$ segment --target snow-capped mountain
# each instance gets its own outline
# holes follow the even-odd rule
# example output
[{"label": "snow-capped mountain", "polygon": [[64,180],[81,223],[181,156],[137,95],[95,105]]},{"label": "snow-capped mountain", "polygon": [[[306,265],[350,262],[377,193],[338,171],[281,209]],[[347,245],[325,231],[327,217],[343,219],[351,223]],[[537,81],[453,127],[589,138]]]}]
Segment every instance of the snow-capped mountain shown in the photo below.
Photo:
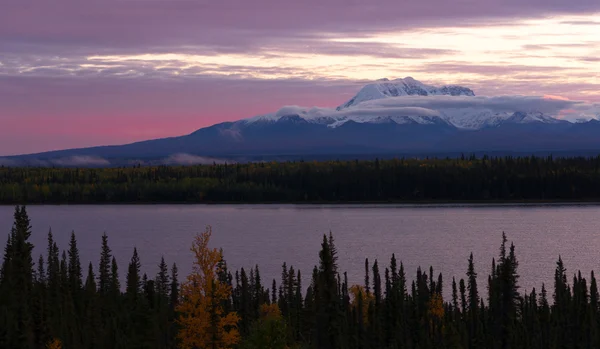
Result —
[{"label": "snow-capped mountain", "polygon": [[330,128],[336,128],[341,126],[348,122],[353,122],[361,124],[366,124],[371,123],[376,124],[385,123],[408,124],[450,124],[446,119],[442,118],[439,112],[429,109],[417,107],[405,107],[390,109],[364,106],[366,108],[350,108],[340,111],[327,108],[305,108],[294,106],[288,106],[281,109],[277,112],[254,117],[236,122],[239,126],[243,126],[275,123],[286,117],[293,115],[311,124],[324,125]]},{"label": "snow-capped mountain", "polygon": [[449,123],[460,129],[471,130],[477,130],[492,127],[497,127],[503,124],[525,124],[532,123],[551,124],[568,123],[568,121],[560,120],[553,117],[537,111],[531,111],[527,112],[519,111],[502,111],[500,112],[487,109],[467,108],[465,109],[453,109],[441,111],[442,117]]},{"label": "snow-capped mountain", "polygon": [[596,107],[583,112],[574,123],[556,118],[564,110],[575,110],[576,103],[567,100],[537,96],[478,96],[469,88],[454,85],[438,87],[427,85],[409,77],[395,80],[380,80],[365,86],[348,102],[337,108],[286,106],[275,112],[233,122],[225,122],[206,127],[184,136],[152,140],[124,145],[76,149],[30,155],[7,159],[11,163],[40,164],[38,160],[59,159],[66,157],[90,157],[106,159],[163,159],[183,154],[215,158],[246,159],[250,157],[269,158],[299,157],[306,155],[330,156],[359,154],[363,157],[372,154],[438,154],[468,152],[540,152],[567,151],[571,152],[600,150],[600,123]]},{"label": "snow-capped mountain", "polygon": [[404,96],[426,96],[439,95],[462,96],[475,96],[474,92],[470,89],[462,86],[450,85],[439,87],[424,84],[410,77],[391,80],[385,78],[364,86],[355,96],[345,103],[336,108],[338,111],[347,108],[351,107],[366,101],[375,100],[384,98]]},{"label": "snow-capped mountain", "polygon": [[491,97],[477,96],[470,88],[452,85],[437,87],[424,84],[410,77],[394,80],[382,79],[365,86],[352,98],[346,103],[334,109],[313,107],[309,108],[294,106],[283,107],[277,112],[251,118],[240,121],[240,125],[277,122],[284,115],[296,115],[309,123],[325,125],[331,128],[339,127],[350,121],[361,124],[391,122],[398,124],[414,124],[431,125],[445,123],[460,129],[475,130],[507,124],[520,124],[533,123],[556,124],[565,122],[537,109],[539,105],[545,103],[540,97],[508,96]]}]

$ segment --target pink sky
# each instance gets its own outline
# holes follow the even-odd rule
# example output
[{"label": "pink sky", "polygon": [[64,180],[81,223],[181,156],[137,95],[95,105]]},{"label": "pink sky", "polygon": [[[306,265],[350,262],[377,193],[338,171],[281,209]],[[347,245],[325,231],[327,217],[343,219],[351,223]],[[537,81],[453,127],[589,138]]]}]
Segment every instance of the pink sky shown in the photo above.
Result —
[{"label": "pink sky", "polygon": [[274,111],[284,105],[335,106],[347,100],[366,82],[383,77],[394,78],[408,76],[433,84],[460,84],[473,88],[478,95],[502,95],[507,94],[550,95],[600,103],[600,2],[593,0],[562,2],[535,0],[479,0],[411,2],[384,0],[376,2],[320,1],[313,0],[291,3],[270,0],[197,2],[189,1],[53,1],[7,0],[0,15],[0,156],[67,148],[122,143],[146,139],[186,134],[215,123],[240,119]]}]

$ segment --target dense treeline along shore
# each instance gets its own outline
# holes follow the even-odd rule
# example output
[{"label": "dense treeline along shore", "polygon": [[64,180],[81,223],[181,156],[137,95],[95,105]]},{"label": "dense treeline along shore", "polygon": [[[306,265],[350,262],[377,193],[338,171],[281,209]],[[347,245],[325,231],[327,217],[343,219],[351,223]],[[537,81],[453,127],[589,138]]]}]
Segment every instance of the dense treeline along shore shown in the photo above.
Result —
[{"label": "dense treeline along shore", "polygon": [[[47,252],[34,262],[30,223],[25,207],[17,206],[14,215],[14,223],[5,246],[0,273],[0,348],[327,348],[491,348],[600,348],[600,308],[597,284],[593,271],[588,278],[577,272],[570,281],[561,258],[556,262],[553,286],[525,293],[519,291],[518,261],[515,247],[503,235],[498,256],[491,259],[489,278],[478,277],[472,254],[465,262],[466,272],[462,278],[448,280],[433,270],[418,269],[414,280],[408,280],[402,262],[392,255],[388,265],[378,261],[364,260],[364,283],[352,285],[338,268],[336,247],[332,235],[324,235],[314,270],[304,275],[291,265],[282,265],[281,279],[268,282],[262,279],[258,266],[233,272],[229,271],[222,250],[209,247],[210,227],[196,236],[191,248],[194,264],[193,272],[180,282],[175,264],[169,269],[164,259],[160,261],[157,276],[142,274],[136,249],[126,269],[120,269],[111,253],[106,234],[100,239],[101,251],[98,264],[81,265],[75,233],[71,238],[68,250],[61,252],[49,232]],[[126,273],[125,285],[120,284],[119,273]]]},{"label": "dense treeline along shore", "polygon": [[505,157],[491,158],[462,157],[455,159],[397,159],[393,160],[261,163],[217,165],[141,167],[92,169],[72,168],[20,168],[0,167],[0,204],[123,203],[278,203],[425,202],[479,202],[600,201],[600,158]]}]

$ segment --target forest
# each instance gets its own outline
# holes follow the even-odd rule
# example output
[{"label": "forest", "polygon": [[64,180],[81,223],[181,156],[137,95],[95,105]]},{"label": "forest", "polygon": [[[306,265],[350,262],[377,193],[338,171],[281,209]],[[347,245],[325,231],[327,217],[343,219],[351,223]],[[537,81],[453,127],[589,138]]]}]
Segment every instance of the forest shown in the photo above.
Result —
[{"label": "forest", "polygon": [[497,256],[489,256],[491,263],[488,278],[479,278],[472,255],[465,259],[465,274],[460,278],[447,279],[431,270],[417,269],[415,280],[408,280],[402,263],[393,254],[387,264],[364,259],[364,283],[349,285],[345,272],[338,268],[338,255],[333,236],[324,234],[314,269],[305,275],[284,262],[279,280],[263,281],[258,266],[232,271],[228,270],[223,250],[209,247],[211,228],[197,234],[189,246],[194,259],[192,273],[180,279],[176,264],[169,267],[164,259],[160,261],[157,275],[142,274],[137,250],[133,249],[130,262],[125,271],[125,284],[121,285],[119,276],[122,272],[112,255],[106,234],[101,237],[101,251],[97,264],[81,265],[76,236],[72,234],[68,249],[61,251],[49,231],[47,252],[34,262],[30,220],[25,206],[16,206],[14,214],[14,222],[5,245],[0,272],[0,348],[238,348],[243,349],[274,348],[361,348],[485,348],[496,349],[519,348],[600,348],[600,309],[597,283],[593,272],[587,277],[578,272],[569,277],[560,256],[554,266],[555,274],[552,286],[525,293],[519,291],[518,259],[515,246],[503,234]]},{"label": "forest", "polygon": [[212,165],[104,168],[22,168],[0,167],[0,204],[68,204],[107,203],[329,203],[376,202],[384,203],[421,202],[493,202],[600,201],[600,157],[579,157],[563,158],[543,157],[464,157],[449,159],[399,159],[366,161],[278,162],[264,162],[241,164],[216,164]]}]

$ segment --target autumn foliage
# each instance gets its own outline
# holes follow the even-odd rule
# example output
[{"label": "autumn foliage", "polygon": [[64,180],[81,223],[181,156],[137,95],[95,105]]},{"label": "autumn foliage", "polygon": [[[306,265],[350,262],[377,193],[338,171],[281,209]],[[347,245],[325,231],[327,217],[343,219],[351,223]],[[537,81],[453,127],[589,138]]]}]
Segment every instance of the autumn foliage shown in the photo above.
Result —
[{"label": "autumn foliage", "polygon": [[54,339],[50,341],[46,346],[47,349],[62,349],[62,342],[58,339]]},{"label": "autumn foliage", "polygon": [[281,320],[282,316],[281,312],[278,305],[276,303],[272,304],[262,304],[260,307],[260,315],[261,319],[268,320]]},{"label": "autumn foliage", "polygon": [[443,298],[439,293],[435,293],[431,295],[431,297],[429,303],[428,311],[431,318],[433,319],[440,320],[440,322],[443,318],[445,313],[444,306]]},{"label": "autumn foliage", "polygon": [[181,287],[181,301],[177,308],[179,315],[178,324],[181,326],[177,336],[180,342],[180,347],[185,349],[200,348],[227,349],[232,347],[240,341],[240,335],[237,328],[240,317],[234,312],[227,313],[223,308],[223,303],[228,300],[231,294],[231,287],[218,279],[219,263],[222,259],[222,253],[217,249],[212,249],[207,246],[212,233],[211,227],[207,227],[205,231],[195,237],[191,250],[194,254],[193,270]]},{"label": "autumn foliage", "polygon": [[[362,314],[368,314],[368,310],[369,306],[375,299],[374,295],[371,293],[367,293],[364,286],[360,285],[352,285],[349,290],[352,297],[351,304],[352,308],[355,309],[360,305],[361,306]],[[368,318],[366,316],[362,318],[365,323],[368,323]],[[361,299],[359,302],[359,298]]]},{"label": "autumn foliage", "polygon": [[[172,349],[176,347],[194,349],[298,349],[303,348],[336,349],[415,348],[424,349],[497,349],[600,348],[600,294],[594,272],[587,279],[578,271],[569,284],[565,263],[558,257],[552,286],[519,293],[518,262],[515,249],[503,233],[498,259],[492,259],[491,272],[483,282],[479,281],[473,254],[469,257],[466,278],[453,278],[449,289],[444,287],[442,274],[417,267],[415,280],[407,281],[403,263],[392,254],[388,267],[376,259],[372,265],[366,259],[364,284],[350,286],[347,273],[340,274],[337,251],[332,234],[323,236],[318,263],[307,278],[291,265],[283,263],[280,282],[272,280],[268,289],[258,266],[230,273],[220,250],[208,248],[211,228],[196,236],[191,249],[194,254],[193,271],[184,284],[180,286],[177,268],[174,264],[169,277],[166,263],[162,257],[155,277],[142,273],[139,255],[134,247],[124,287],[120,286],[117,264],[109,246],[107,236],[103,235],[100,262],[96,270],[90,262],[84,283],[75,234],[71,235],[68,252],[60,253],[52,234],[48,233],[48,252],[34,263],[32,259],[31,226],[25,207],[15,208],[14,222],[0,260],[0,349],[99,349]],[[485,288],[488,294],[479,294]]]}]

